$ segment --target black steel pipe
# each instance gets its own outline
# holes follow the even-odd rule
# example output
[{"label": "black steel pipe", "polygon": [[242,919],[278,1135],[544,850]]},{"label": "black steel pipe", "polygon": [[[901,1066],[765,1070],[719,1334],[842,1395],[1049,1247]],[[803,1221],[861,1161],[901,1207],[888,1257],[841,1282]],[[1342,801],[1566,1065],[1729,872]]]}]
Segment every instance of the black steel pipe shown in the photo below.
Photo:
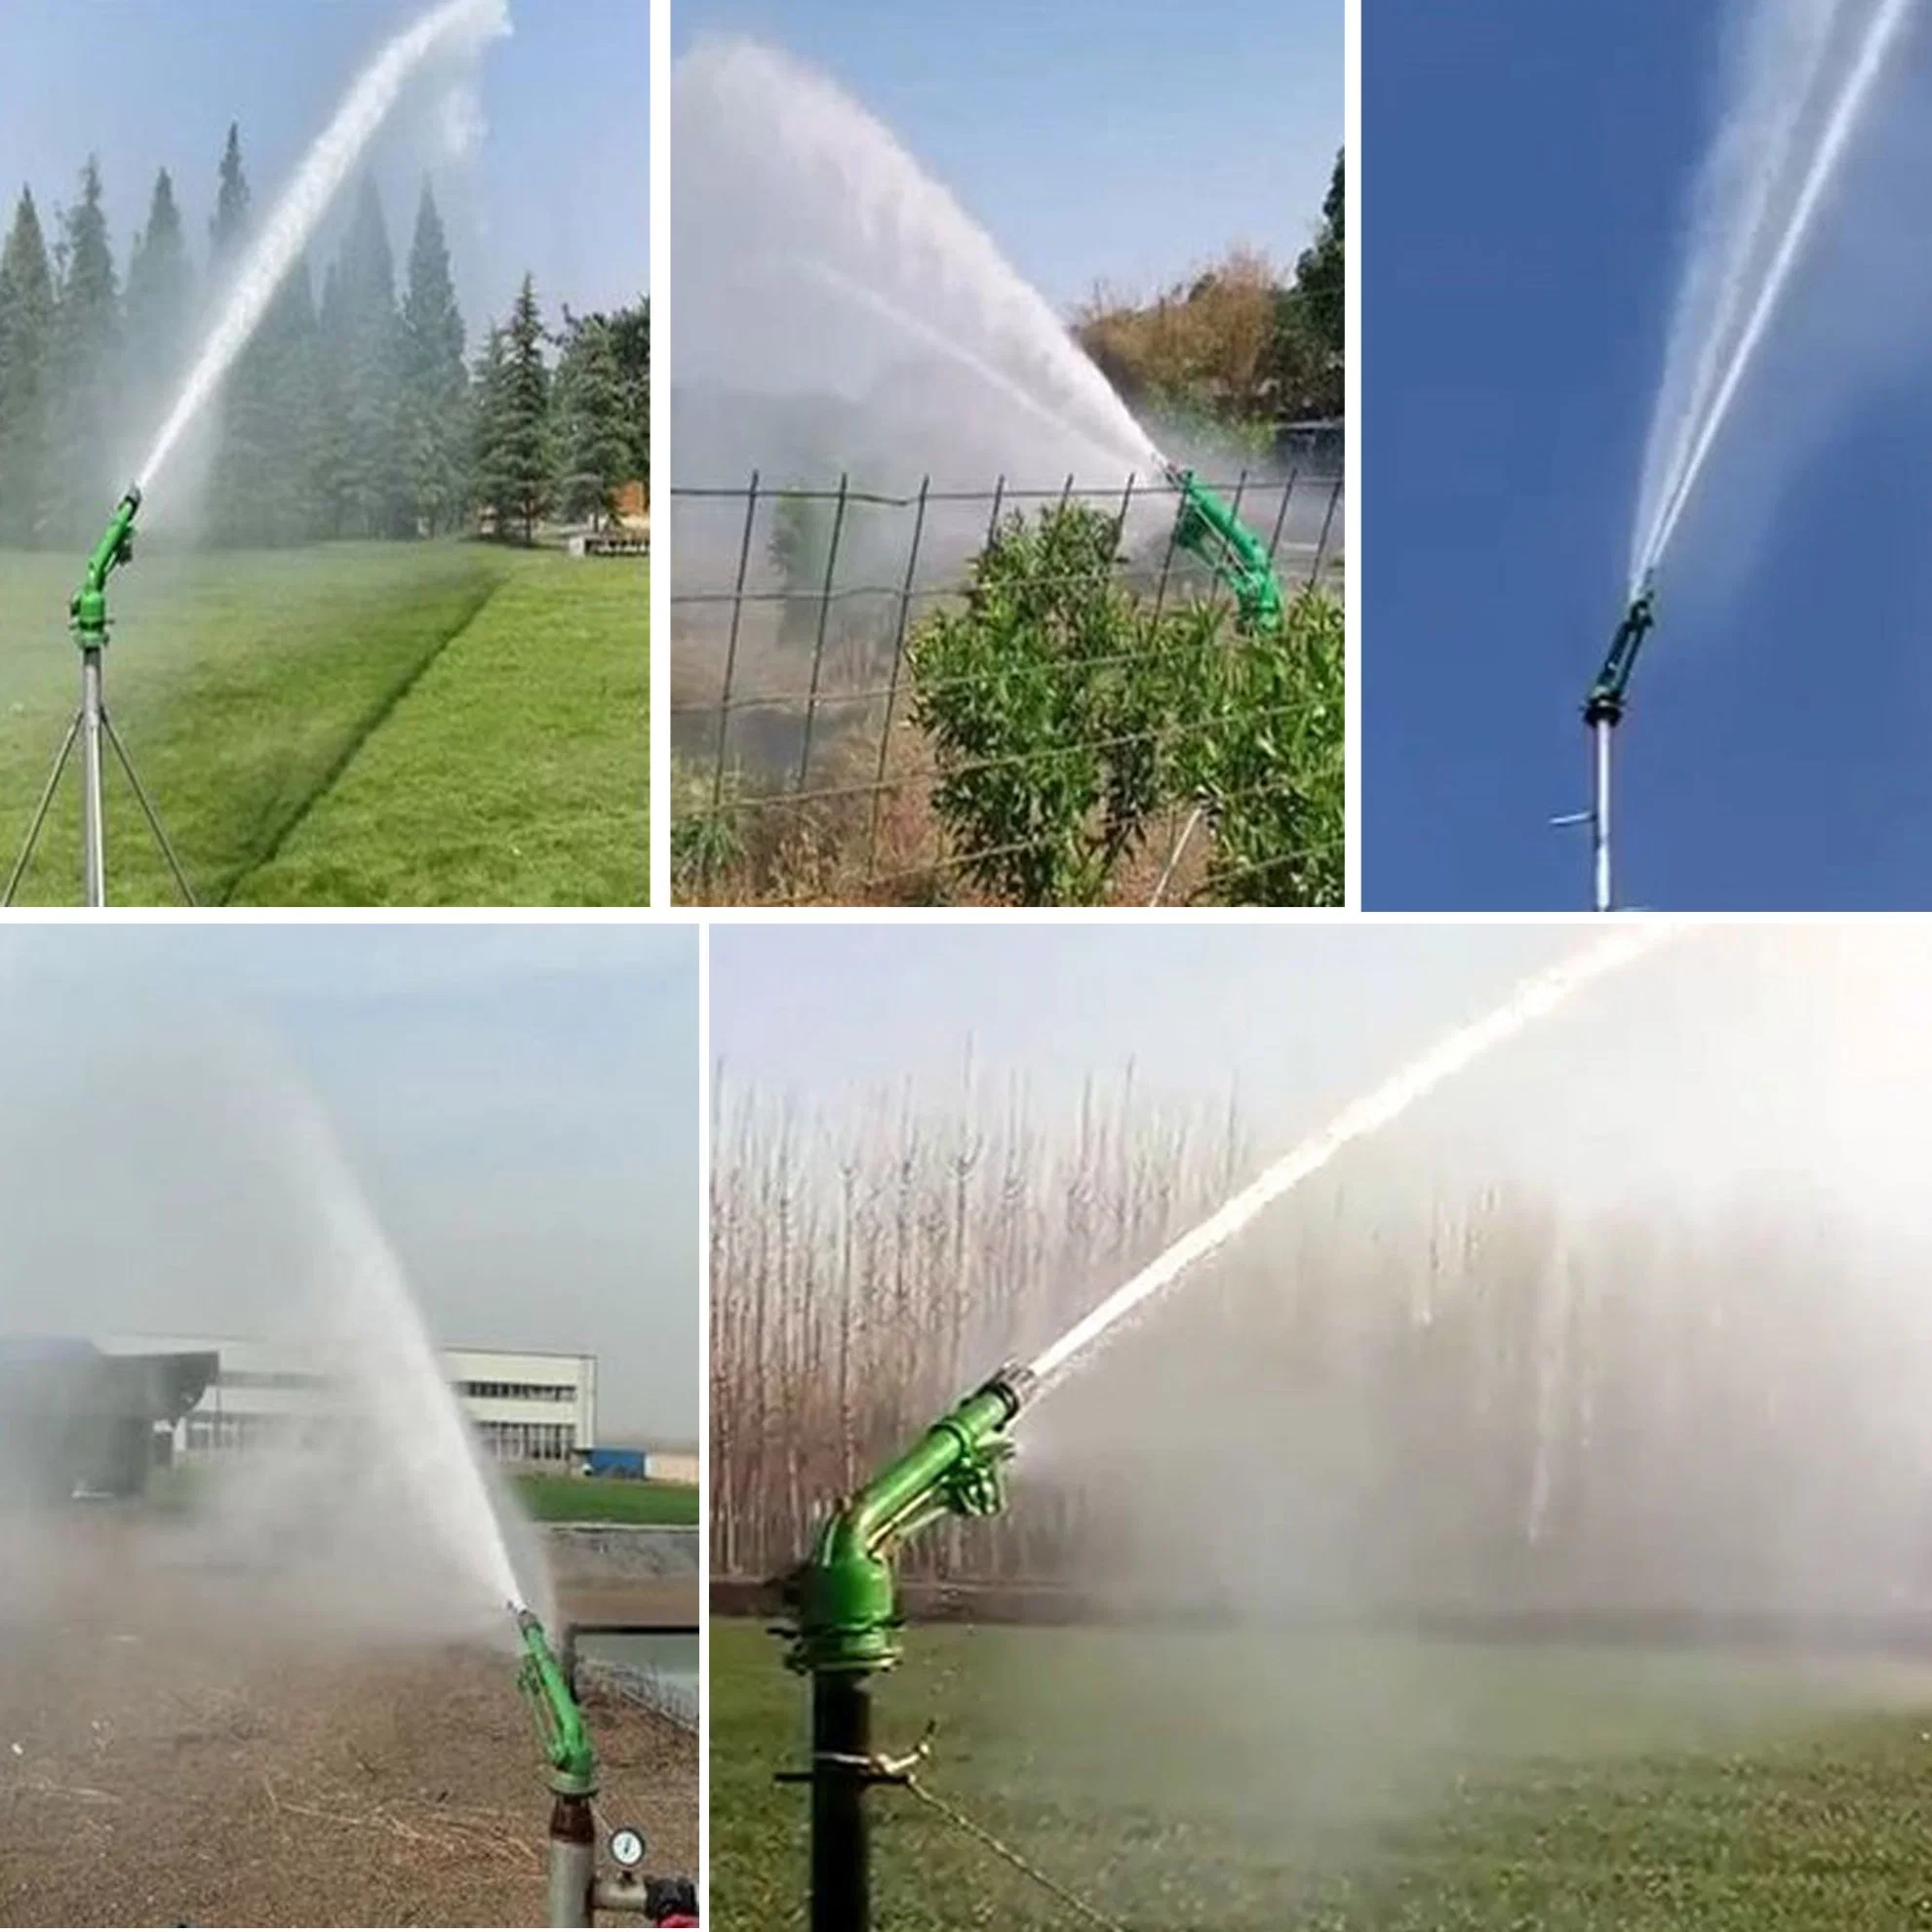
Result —
[{"label": "black steel pipe", "polygon": [[811,1932],[870,1932],[869,1844],[865,1798],[870,1781],[872,1696],[869,1677],[860,1673],[821,1672],[813,1677],[810,1833]]}]

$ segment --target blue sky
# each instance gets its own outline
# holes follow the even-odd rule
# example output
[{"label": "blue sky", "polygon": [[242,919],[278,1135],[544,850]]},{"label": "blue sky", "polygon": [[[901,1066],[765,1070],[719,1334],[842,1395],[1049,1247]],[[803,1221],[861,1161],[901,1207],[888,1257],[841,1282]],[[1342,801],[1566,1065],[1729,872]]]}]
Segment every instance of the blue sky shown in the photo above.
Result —
[{"label": "blue sky", "polygon": [[679,0],[672,17],[674,50],[708,32],[746,32],[821,67],[880,117],[987,228],[1018,269],[1059,306],[1073,306],[1103,280],[1122,293],[1147,295],[1244,243],[1289,265],[1312,237],[1344,127],[1342,0],[1231,0],[1197,18],[1152,0],[988,0],[967,9],[866,0]]},{"label": "blue sky", "polygon": [[[51,233],[53,204],[69,201],[90,147],[100,155],[117,263],[125,275],[129,239],[144,217],[156,169],[169,167],[196,252],[203,252],[226,126],[238,119],[256,207],[271,198],[379,43],[426,10],[413,0],[9,0],[0,11],[0,193],[8,219],[22,181],[31,183]],[[405,256],[424,165],[434,165],[465,317],[474,338],[491,314],[503,315],[527,267],[553,319],[563,299],[579,311],[635,300],[649,285],[649,31],[645,0],[510,0],[514,32],[484,55],[479,97],[488,132],[473,161],[449,166],[432,127],[444,89],[407,95],[373,157],[399,259]]]},{"label": "blue sky", "polygon": [[[1578,706],[1621,611],[1636,483],[1676,283],[1680,215],[1710,132],[1716,8],[1645,0],[1596,11],[1521,0],[1469,0],[1455,8],[1364,8],[1363,898],[1371,908],[1577,907],[1588,893],[1587,834],[1548,829],[1549,816],[1587,804],[1589,767]],[[1800,349],[1889,301],[1883,275],[1867,285],[1848,230],[1871,219],[1873,146],[1898,138],[1879,122],[1841,195],[1826,205],[1817,247],[1662,579],[1662,607],[1619,745],[1619,866],[1628,902],[1671,909],[1923,907],[1932,871],[1932,786],[1923,750],[1932,723],[1932,363],[1857,374]],[[1781,440],[1781,415],[1815,417]]]},{"label": "blue sky", "polygon": [[[158,1331],[205,1327],[198,1307],[156,1305],[141,1292],[184,1244],[217,1272],[228,1254],[261,1253],[255,1163],[250,1041],[263,1029],[319,1093],[439,1339],[449,1344],[596,1352],[603,1424],[685,1444],[696,1439],[699,1345],[696,940],[690,927],[21,927],[0,937],[0,1203],[10,1242],[7,1326],[44,1327],[73,1305],[97,1327]],[[227,1287],[218,1313],[231,1330],[271,1333],[277,1313],[253,1279]],[[146,1256],[133,1269],[77,1269],[76,1225],[95,1254]]]}]

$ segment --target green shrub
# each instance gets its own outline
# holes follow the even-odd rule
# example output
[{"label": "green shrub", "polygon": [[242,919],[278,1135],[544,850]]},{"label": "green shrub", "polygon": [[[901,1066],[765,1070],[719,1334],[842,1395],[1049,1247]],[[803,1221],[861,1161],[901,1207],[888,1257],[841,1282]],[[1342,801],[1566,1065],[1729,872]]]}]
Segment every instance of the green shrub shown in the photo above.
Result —
[{"label": "green shrub", "polygon": [[940,773],[933,800],[970,879],[1000,896],[1021,904],[1092,903],[1103,898],[1119,862],[1136,847],[1164,794],[1172,698],[1135,602],[1115,580],[1119,522],[1089,507],[1069,506],[1005,520],[975,564],[965,608],[935,612],[916,628],[909,642],[913,716],[932,745]]},{"label": "green shrub", "polygon": [[938,770],[932,800],[967,878],[1005,901],[1038,906],[1104,901],[1161,812],[1196,805],[1214,828],[1207,890],[1237,903],[1339,903],[1342,895],[1343,698],[1342,611],[1332,598],[1311,591],[1295,601],[1280,630],[1256,636],[1241,631],[1221,599],[1152,612],[1119,583],[1119,520],[1079,505],[1005,520],[975,563],[964,607],[932,613],[909,638],[913,718],[928,738]]}]

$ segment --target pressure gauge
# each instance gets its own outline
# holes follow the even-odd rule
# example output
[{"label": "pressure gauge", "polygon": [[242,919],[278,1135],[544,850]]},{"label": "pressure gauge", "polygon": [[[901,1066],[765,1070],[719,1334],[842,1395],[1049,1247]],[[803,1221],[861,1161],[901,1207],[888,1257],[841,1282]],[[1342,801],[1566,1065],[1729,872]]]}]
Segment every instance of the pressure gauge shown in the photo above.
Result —
[{"label": "pressure gauge", "polygon": [[614,1831],[611,1839],[611,1853],[614,1862],[626,1871],[634,1870],[643,1863],[646,1853],[646,1844],[642,1833],[633,1828],[625,1827]]}]

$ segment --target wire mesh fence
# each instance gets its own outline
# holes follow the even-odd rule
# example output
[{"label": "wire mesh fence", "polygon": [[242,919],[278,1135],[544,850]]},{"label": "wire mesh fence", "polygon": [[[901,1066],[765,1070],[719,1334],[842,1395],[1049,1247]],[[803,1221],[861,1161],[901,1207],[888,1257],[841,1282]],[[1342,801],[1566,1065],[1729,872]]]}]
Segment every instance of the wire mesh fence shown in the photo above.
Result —
[{"label": "wire mesh fence", "polygon": [[[913,643],[933,612],[963,608],[977,558],[1011,521],[1077,504],[1101,512],[1120,532],[1113,577],[1130,595],[1138,620],[1115,668],[1146,673],[1155,654],[1171,647],[1163,619],[1225,599],[1210,569],[1176,542],[1180,490],[1169,478],[1129,476],[1104,489],[1067,479],[1056,488],[1025,487],[1004,478],[979,491],[937,487],[929,477],[903,494],[862,489],[848,475],[816,488],[775,484],[755,472],[742,486],[673,489],[673,649],[674,844],[678,897],[686,903],[917,901],[974,897],[1005,853],[984,845],[969,849],[934,809],[935,753],[919,724]],[[1336,589],[1343,567],[1345,482],[1340,425],[1322,423],[1281,439],[1273,464],[1210,484],[1262,541],[1283,589]],[[1108,895],[1130,903],[1189,897],[1202,878],[1215,830],[1196,800],[1166,801]],[[977,755],[982,773],[1046,772],[1076,750],[1118,759],[1136,748],[1138,733],[1082,744],[993,744]],[[1292,746],[1311,720],[1247,718]],[[1251,792],[1305,782],[1287,764],[1247,781]],[[1339,691],[1333,717],[1318,722],[1340,784]],[[1324,851],[1306,855],[1340,870],[1339,814]],[[973,675],[998,680],[1005,668],[995,661]],[[1219,883],[1240,888],[1223,863]]]}]

